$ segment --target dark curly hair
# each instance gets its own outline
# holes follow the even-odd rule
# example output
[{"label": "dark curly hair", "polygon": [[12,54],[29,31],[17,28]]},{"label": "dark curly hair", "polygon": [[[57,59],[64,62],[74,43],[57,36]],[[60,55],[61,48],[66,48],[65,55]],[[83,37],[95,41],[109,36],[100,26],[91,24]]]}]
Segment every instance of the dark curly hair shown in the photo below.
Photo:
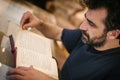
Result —
[{"label": "dark curly hair", "polygon": [[[105,21],[106,29],[108,31],[117,30],[115,29],[120,29],[120,0],[83,0],[88,8],[90,9],[94,9],[105,8],[107,10],[108,14]],[[119,38],[120,40],[120,35]]]}]

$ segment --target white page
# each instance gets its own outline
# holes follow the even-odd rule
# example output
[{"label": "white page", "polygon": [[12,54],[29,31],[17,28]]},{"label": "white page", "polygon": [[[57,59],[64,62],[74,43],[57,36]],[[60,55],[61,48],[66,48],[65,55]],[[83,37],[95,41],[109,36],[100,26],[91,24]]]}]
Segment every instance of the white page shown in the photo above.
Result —
[{"label": "white page", "polygon": [[20,30],[20,32],[18,34],[16,38],[16,42],[15,44],[17,48],[17,66],[28,66],[32,65],[37,69],[45,73],[50,75],[55,78],[58,78],[58,74],[56,61],[52,58],[51,44],[51,40],[44,37],[36,34],[32,32],[25,30]]},{"label": "white page", "polygon": [[58,73],[56,61],[53,59],[51,59],[53,58],[49,56],[49,57],[43,54],[34,52],[35,51],[31,51],[27,49],[21,48],[19,47],[17,50],[17,59],[16,63],[18,63],[15,65],[19,66],[23,66],[30,67],[32,65],[34,68],[39,70],[49,75],[49,76],[53,76],[52,77],[57,79],[58,77]]},{"label": "white page", "polygon": [[26,30],[21,30],[18,34],[16,38],[16,44],[15,42],[16,47],[21,47],[35,52],[38,53],[38,52],[47,56],[48,56],[52,57],[51,44],[51,40],[49,39],[34,33]]}]

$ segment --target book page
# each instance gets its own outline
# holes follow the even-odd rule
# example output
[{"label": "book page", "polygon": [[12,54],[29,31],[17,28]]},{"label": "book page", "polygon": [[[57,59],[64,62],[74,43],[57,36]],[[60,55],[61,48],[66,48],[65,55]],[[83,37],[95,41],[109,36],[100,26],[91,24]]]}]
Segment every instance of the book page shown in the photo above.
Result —
[{"label": "book page", "polygon": [[51,40],[49,39],[34,33],[26,30],[20,30],[18,33],[17,38],[16,36],[16,41],[15,45],[16,47],[20,47],[28,50],[33,51],[36,53],[39,53],[47,56],[52,57],[51,44]]},{"label": "book page", "polygon": [[33,65],[33,67],[49,75],[50,76],[51,76],[56,79],[58,79],[58,74],[57,65],[55,59],[52,58],[51,42],[51,40],[44,37],[36,34],[32,32],[25,30],[21,30],[18,34],[16,38],[16,42],[15,44],[17,48],[17,58],[16,62],[17,66],[25,66],[30,67],[28,66]]},{"label": "book page", "polygon": [[19,66],[23,66],[30,67],[32,65],[34,68],[39,70],[43,72],[56,79],[58,78],[58,76],[57,65],[55,59],[54,59],[51,57],[45,56],[44,54],[38,53],[35,52],[27,49],[21,48],[19,47],[17,50],[17,59],[16,63],[18,63],[15,65]]}]

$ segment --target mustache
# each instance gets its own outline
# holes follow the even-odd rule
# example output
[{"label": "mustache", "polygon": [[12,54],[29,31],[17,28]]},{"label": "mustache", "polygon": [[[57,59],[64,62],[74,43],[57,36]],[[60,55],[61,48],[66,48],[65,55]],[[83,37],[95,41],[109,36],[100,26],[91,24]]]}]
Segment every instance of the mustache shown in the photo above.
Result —
[{"label": "mustache", "polygon": [[82,31],[82,35],[84,35],[88,37],[89,39],[89,36],[86,32],[82,30],[81,33]]}]

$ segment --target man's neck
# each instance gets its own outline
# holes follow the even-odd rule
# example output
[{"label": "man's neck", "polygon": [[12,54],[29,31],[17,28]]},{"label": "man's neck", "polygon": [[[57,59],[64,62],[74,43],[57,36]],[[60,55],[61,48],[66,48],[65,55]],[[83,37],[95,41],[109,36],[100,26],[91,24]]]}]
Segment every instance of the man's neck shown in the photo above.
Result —
[{"label": "man's neck", "polygon": [[105,43],[106,44],[100,47],[93,47],[97,50],[102,51],[114,48],[120,47],[119,40],[115,40],[113,41],[109,41]]}]

